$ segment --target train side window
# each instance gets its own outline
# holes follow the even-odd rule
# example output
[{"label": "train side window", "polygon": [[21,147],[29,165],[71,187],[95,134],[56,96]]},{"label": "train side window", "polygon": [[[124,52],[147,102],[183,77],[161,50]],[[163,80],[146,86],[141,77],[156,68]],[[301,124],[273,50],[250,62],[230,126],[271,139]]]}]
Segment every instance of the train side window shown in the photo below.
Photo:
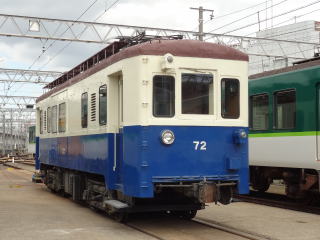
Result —
[{"label": "train side window", "polygon": [[39,120],[40,124],[40,134],[43,134],[43,112],[44,111],[40,110],[40,122]]},{"label": "train side window", "polygon": [[57,133],[57,107],[56,105],[52,107],[51,118],[52,116],[51,121],[52,133]]},{"label": "train side window", "polygon": [[81,124],[82,128],[87,128],[88,124],[88,93],[86,92],[81,95]]},{"label": "train side window", "polygon": [[291,129],[295,128],[296,120],[296,91],[294,90],[284,90],[286,91],[281,91],[277,92],[274,94],[275,122],[275,129]]},{"label": "train side window", "polygon": [[267,130],[269,126],[269,108],[268,110],[269,105],[269,101],[268,94],[262,94],[258,95],[254,95],[250,97],[250,128],[253,130]]},{"label": "train side window", "polygon": [[181,78],[182,84],[182,114],[213,114],[213,75],[209,74],[195,74],[183,73]]},{"label": "train side window", "polygon": [[102,125],[106,125],[107,121],[107,86],[105,85],[101,85],[99,89],[99,124]]},{"label": "train side window", "polygon": [[153,77],[153,116],[158,117],[173,117],[175,114],[175,78],[172,76],[161,75],[157,75]]},{"label": "train side window", "polygon": [[35,126],[31,126],[30,128],[29,126],[29,143],[35,143],[36,142],[36,138],[35,134],[36,134],[35,130]]},{"label": "train side window", "polygon": [[61,103],[60,105],[59,103],[59,111],[58,128],[59,132],[65,132],[66,128],[66,105],[65,103]]},{"label": "train side window", "polygon": [[47,109],[47,132],[50,133],[51,131],[51,109],[49,106]]},{"label": "train side window", "polygon": [[223,118],[234,119],[235,119],[239,118],[240,114],[240,84],[238,79],[228,78],[223,78],[221,81],[221,114]]}]

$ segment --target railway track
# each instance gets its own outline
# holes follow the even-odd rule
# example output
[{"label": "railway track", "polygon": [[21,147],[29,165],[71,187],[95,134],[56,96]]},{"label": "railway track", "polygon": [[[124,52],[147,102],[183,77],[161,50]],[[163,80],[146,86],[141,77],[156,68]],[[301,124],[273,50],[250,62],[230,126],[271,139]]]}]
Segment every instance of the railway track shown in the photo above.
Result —
[{"label": "railway track", "polygon": [[195,218],[191,220],[185,220],[167,216],[157,216],[154,218],[150,218],[146,221],[134,219],[125,225],[136,230],[156,239],[163,240],[179,239],[177,237],[178,235],[180,239],[186,239],[191,240],[208,239],[241,240],[279,240],[279,239],[261,235],[253,232],[245,231],[233,228],[229,226],[214,222],[207,219],[199,218]]},{"label": "railway track", "polygon": [[318,214],[320,215],[320,206],[318,205],[309,205],[306,203],[302,201],[295,201],[289,198],[284,195],[272,193],[259,193],[251,190],[250,195],[237,195],[234,197],[234,201],[242,201],[263,205],[280,208],[296,211],[305,212],[307,213]]},{"label": "railway track", "polygon": [[18,169],[22,169],[30,172],[34,172],[34,166],[35,164],[33,160],[24,160],[20,159],[18,160],[13,160],[15,161],[9,160],[5,160],[0,161],[0,165],[1,164],[5,166]]}]

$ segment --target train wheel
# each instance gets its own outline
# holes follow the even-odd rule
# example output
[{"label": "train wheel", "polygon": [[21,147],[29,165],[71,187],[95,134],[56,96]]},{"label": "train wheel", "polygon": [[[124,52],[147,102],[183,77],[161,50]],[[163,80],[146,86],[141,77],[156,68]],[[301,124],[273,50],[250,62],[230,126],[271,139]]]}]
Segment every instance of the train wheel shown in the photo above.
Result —
[{"label": "train wheel", "polygon": [[129,215],[128,213],[120,212],[116,212],[112,214],[113,219],[117,221],[118,222],[122,223],[126,223],[128,221]]},{"label": "train wheel", "polygon": [[173,215],[180,218],[184,219],[189,220],[195,217],[197,213],[197,210],[187,210],[183,211],[171,211],[172,215]]},{"label": "train wheel", "polygon": [[257,191],[262,193],[267,191],[269,189],[270,185],[270,183],[263,183],[265,184],[253,185],[252,184],[252,188]]}]

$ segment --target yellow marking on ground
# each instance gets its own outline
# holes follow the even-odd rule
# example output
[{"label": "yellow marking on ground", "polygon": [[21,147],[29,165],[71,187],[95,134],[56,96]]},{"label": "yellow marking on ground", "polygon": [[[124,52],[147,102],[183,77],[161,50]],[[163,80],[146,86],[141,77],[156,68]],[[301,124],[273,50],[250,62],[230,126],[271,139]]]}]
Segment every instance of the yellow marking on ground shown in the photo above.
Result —
[{"label": "yellow marking on ground", "polygon": [[23,185],[16,184],[14,185],[9,185],[10,188],[21,188],[22,186]]},{"label": "yellow marking on ground", "polygon": [[10,171],[14,170],[14,168],[8,168],[5,170]]}]

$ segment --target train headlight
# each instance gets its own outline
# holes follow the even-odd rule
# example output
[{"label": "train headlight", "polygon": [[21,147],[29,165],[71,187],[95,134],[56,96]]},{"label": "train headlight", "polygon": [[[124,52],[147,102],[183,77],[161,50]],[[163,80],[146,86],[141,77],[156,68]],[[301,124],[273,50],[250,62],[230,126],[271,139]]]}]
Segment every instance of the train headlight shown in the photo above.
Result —
[{"label": "train headlight", "polygon": [[247,133],[243,130],[242,129],[239,133],[239,137],[243,139],[247,138]]},{"label": "train headlight", "polygon": [[169,70],[173,71],[175,67],[174,60],[174,56],[172,54],[168,53],[164,55],[162,60],[161,63],[161,68],[163,71],[167,71]]},{"label": "train headlight", "polygon": [[169,145],[173,143],[175,139],[174,133],[170,130],[164,130],[163,132],[162,130],[161,136],[161,140],[164,144]]},{"label": "train headlight", "polygon": [[168,54],[166,57],[166,61],[169,63],[172,63],[173,61],[173,56]]},{"label": "train headlight", "polygon": [[238,129],[240,130],[236,130],[233,135],[233,140],[235,144],[243,144],[247,142],[248,135],[246,131],[243,129]]}]

